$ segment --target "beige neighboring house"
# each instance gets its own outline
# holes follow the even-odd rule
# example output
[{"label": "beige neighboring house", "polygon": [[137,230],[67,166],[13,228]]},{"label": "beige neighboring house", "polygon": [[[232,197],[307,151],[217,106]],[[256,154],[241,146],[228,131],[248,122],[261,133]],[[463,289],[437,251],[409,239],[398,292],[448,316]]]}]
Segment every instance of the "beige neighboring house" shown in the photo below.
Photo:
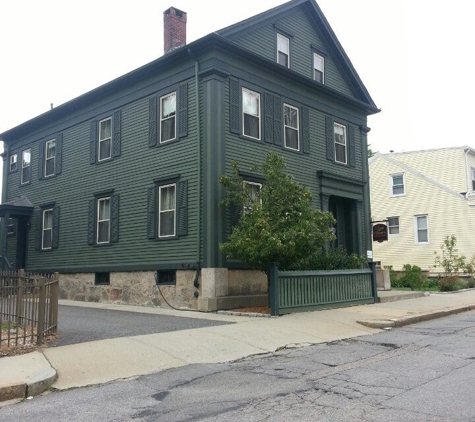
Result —
[{"label": "beige neighboring house", "polygon": [[400,271],[405,264],[417,265],[425,271],[441,272],[443,268],[435,268],[435,251],[440,254],[440,247],[446,236],[456,235],[458,255],[464,255],[468,258],[475,254],[475,149],[465,146],[409,152],[383,154],[377,153],[369,161],[369,167],[371,194],[371,212],[373,221],[387,220],[389,240],[381,243],[373,242],[373,259],[381,262],[382,266],[392,265],[395,270]]}]

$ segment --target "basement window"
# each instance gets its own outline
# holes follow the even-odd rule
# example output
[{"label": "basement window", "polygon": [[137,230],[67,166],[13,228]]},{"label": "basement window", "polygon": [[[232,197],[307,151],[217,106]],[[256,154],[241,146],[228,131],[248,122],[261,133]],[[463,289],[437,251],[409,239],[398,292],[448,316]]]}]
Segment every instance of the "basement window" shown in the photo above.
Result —
[{"label": "basement window", "polygon": [[97,272],[99,273],[95,273],[95,285],[110,285],[110,273],[108,272]]},{"label": "basement window", "polygon": [[158,270],[156,276],[156,284],[159,285],[175,285],[176,283],[176,270]]}]

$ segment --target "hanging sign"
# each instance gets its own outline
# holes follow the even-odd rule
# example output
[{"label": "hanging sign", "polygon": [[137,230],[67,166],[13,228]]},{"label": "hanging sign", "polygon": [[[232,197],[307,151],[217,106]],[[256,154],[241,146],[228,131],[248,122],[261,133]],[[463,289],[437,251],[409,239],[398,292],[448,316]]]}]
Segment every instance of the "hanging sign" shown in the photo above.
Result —
[{"label": "hanging sign", "polygon": [[373,241],[381,242],[389,240],[388,239],[388,229],[387,225],[382,223],[378,223],[373,225]]}]

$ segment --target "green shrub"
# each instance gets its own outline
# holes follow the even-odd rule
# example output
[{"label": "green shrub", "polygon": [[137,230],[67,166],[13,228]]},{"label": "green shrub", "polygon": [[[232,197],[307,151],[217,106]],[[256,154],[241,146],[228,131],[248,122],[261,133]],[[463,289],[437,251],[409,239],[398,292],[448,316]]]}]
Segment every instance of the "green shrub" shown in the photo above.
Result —
[{"label": "green shrub", "polygon": [[307,258],[300,263],[299,264],[297,269],[302,270],[331,270],[354,269],[360,268],[362,266],[367,264],[367,257],[363,255],[352,254],[348,254],[344,247],[338,246],[339,247],[326,249],[322,247],[318,252]]},{"label": "green shrub", "polygon": [[455,291],[465,288],[464,283],[460,280],[458,276],[451,276],[449,277],[443,277],[439,280],[438,284],[439,286],[439,290],[442,292],[446,292]]},{"label": "green shrub", "polygon": [[394,287],[404,287],[398,285],[399,281],[398,276],[396,271],[394,270],[392,265],[388,265],[390,266],[384,266],[383,268],[387,270],[389,270],[390,280],[391,286]]},{"label": "green shrub", "polygon": [[472,276],[467,282],[467,288],[475,288],[475,280]]},{"label": "green shrub", "polygon": [[403,273],[398,281],[405,286],[403,287],[408,287],[412,290],[421,290],[426,279],[426,278],[422,273],[422,269],[415,265],[405,264],[403,267]]}]

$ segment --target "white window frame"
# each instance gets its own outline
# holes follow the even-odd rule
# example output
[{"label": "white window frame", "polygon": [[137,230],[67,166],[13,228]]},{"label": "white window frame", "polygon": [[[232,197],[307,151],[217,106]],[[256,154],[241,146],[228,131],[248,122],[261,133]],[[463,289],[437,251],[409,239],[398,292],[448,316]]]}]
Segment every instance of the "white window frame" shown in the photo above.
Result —
[{"label": "white window frame", "polygon": [[[99,133],[98,138],[98,162],[109,160],[112,158],[112,136],[113,130],[112,123],[113,125],[112,118],[113,117],[109,117],[99,121],[98,126]],[[101,140],[101,126],[104,122],[108,122],[106,121],[110,121],[110,135],[109,137],[105,137]],[[108,141],[109,141],[109,152],[108,156],[102,157],[101,156],[101,143]]]},{"label": "white window frame", "polygon": [[[405,173],[396,173],[398,174],[393,174],[389,175],[389,191],[390,197],[396,197],[405,196],[406,194],[406,190]],[[402,176],[403,181],[402,185],[395,185],[394,182],[394,178],[396,177],[400,177]],[[403,193],[399,193],[395,194],[394,191],[394,187],[399,187],[397,186],[402,186],[403,188]]]},{"label": "white window frame", "polygon": [[[288,149],[296,151],[300,151],[300,140],[299,119],[299,110],[298,108],[285,103],[283,104],[284,110],[284,147]],[[289,128],[296,131],[297,133],[297,147],[296,149],[289,146],[287,144],[286,129]],[[296,123],[296,127],[291,126],[286,124],[285,117],[285,112],[286,108],[288,108],[296,111],[297,115]]]},{"label": "white window frame", "polygon": [[473,167],[471,167],[471,172],[472,188],[472,192],[475,192],[475,168]]},{"label": "white window frame", "polygon": [[[325,58],[321,55],[317,53],[313,52],[313,79],[318,82],[324,84],[325,80]],[[321,73],[321,82],[317,80],[316,75],[318,74]]]},{"label": "white window frame", "polygon": [[[429,219],[427,214],[422,214],[420,215],[415,215],[414,218],[414,232],[415,244],[417,245],[421,245],[430,244],[429,229]],[[427,241],[420,241],[419,238],[419,230],[426,230],[427,232]],[[426,229],[419,229],[418,221],[422,218],[425,218],[426,222]]]},{"label": "white window frame", "polygon": [[[335,122],[334,121],[334,152],[335,162],[346,165],[348,161],[347,134],[347,129],[345,125]],[[337,145],[340,146],[344,146],[345,157],[345,161],[339,161],[337,158]],[[338,127],[343,128],[344,138],[344,143],[340,142],[337,138],[336,130],[335,129]]]},{"label": "white window frame", "polygon": [[[44,156],[45,160],[44,165],[44,174],[45,178],[48,177],[54,176],[55,172],[55,168],[56,148],[56,139],[52,139],[50,140],[45,142],[45,151]],[[54,144],[54,154],[51,156],[47,155],[50,150],[49,146],[50,144]],[[52,172],[50,173],[47,172],[48,164],[50,162],[52,162]]]},{"label": "white window frame", "polygon": [[[164,185],[160,185],[158,191],[158,238],[167,238],[176,237],[177,213],[176,203],[177,197],[177,183],[172,183]],[[173,208],[162,210],[161,193],[162,189],[168,188],[173,186],[174,190],[174,201]],[[173,234],[163,235],[161,233],[161,218],[162,214],[168,212],[173,212]]]},{"label": "white window frame", "polygon": [[[252,211],[252,207],[250,205],[253,200],[252,193],[252,186],[257,186],[260,187],[258,188],[260,194],[262,188],[262,184],[260,183],[248,181],[243,181],[243,186],[246,190],[246,186],[250,186],[251,192],[251,197],[250,197],[248,202],[246,202],[243,206],[243,213],[246,214]],[[261,205],[262,203],[262,199],[259,195],[259,201]]]},{"label": "white window frame", "polygon": [[[400,236],[400,217],[398,216],[392,216],[387,218],[388,222],[388,236],[391,237],[396,237]],[[390,225],[391,221],[391,219],[397,219],[397,224]],[[391,228],[396,228],[397,226],[397,233],[391,233]]]},{"label": "white window frame", "polygon": [[12,154],[10,157],[10,170],[8,171],[12,172],[16,171],[18,168],[17,162],[18,160],[18,154]]},{"label": "white window frame", "polygon": [[[99,244],[108,244],[110,243],[111,213],[111,202],[110,197],[106,197],[102,198],[97,199],[97,211],[96,234],[96,243]],[[100,231],[99,229],[100,223],[106,223],[104,222],[108,222],[108,233],[107,240],[101,241],[99,239],[99,235]],[[100,211],[101,203],[106,202],[104,201],[108,201],[109,205],[109,214],[108,218],[100,219]]]},{"label": "white window frame", "polygon": [[[31,149],[27,149],[22,151],[21,160],[21,172],[20,179],[21,185],[27,184],[31,182]],[[24,172],[26,168],[30,168],[29,176],[28,180],[24,180]],[[24,165],[25,163],[24,156],[27,152],[29,155],[29,160],[28,165]]]},{"label": "white window frame", "polygon": [[[176,101],[177,101],[176,91],[175,91],[160,97],[159,101],[160,107],[160,130],[159,139],[161,144],[175,140],[177,136],[177,125],[176,127],[177,120],[176,115],[177,117],[177,109],[176,105],[177,105]],[[168,139],[162,140],[163,131],[162,127],[162,123],[166,121],[173,119],[174,131],[174,137]],[[164,108],[163,105],[164,100],[172,96],[175,97],[175,109],[173,112],[166,116],[163,115]]]},{"label": "white window frame", "polygon": [[[42,236],[41,249],[44,250],[48,250],[52,249],[53,239],[53,208],[49,208],[47,209],[43,209],[42,212]],[[51,240],[51,246],[47,247],[45,247],[45,234],[48,230],[49,231]],[[45,221],[46,221],[45,217],[47,213],[51,213],[51,227],[45,227]]]},{"label": "white window frame", "polygon": [[[242,88],[242,102],[243,106],[242,111],[242,130],[243,136],[247,137],[251,139],[260,140],[261,138],[261,102],[260,93],[251,90],[246,88]],[[244,108],[244,99],[245,93],[257,98],[258,104],[257,110],[258,114],[256,115],[252,115],[248,113],[245,113]],[[246,114],[255,118],[257,118],[258,122],[258,138],[245,133],[245,116]]]},{"label": "white window frame", "polygon": [[[290,68],[290,39],[287,37],[279,33],[277,33],[276,46],[276,59],[277,63],[285,67]],[[280,57],[280,53],[286,55],[287,59],[287,65],[280,63],[279,59]],[[285,44],[286,45],[285,49],[279,48],[279,40],[282,40]]]}]

